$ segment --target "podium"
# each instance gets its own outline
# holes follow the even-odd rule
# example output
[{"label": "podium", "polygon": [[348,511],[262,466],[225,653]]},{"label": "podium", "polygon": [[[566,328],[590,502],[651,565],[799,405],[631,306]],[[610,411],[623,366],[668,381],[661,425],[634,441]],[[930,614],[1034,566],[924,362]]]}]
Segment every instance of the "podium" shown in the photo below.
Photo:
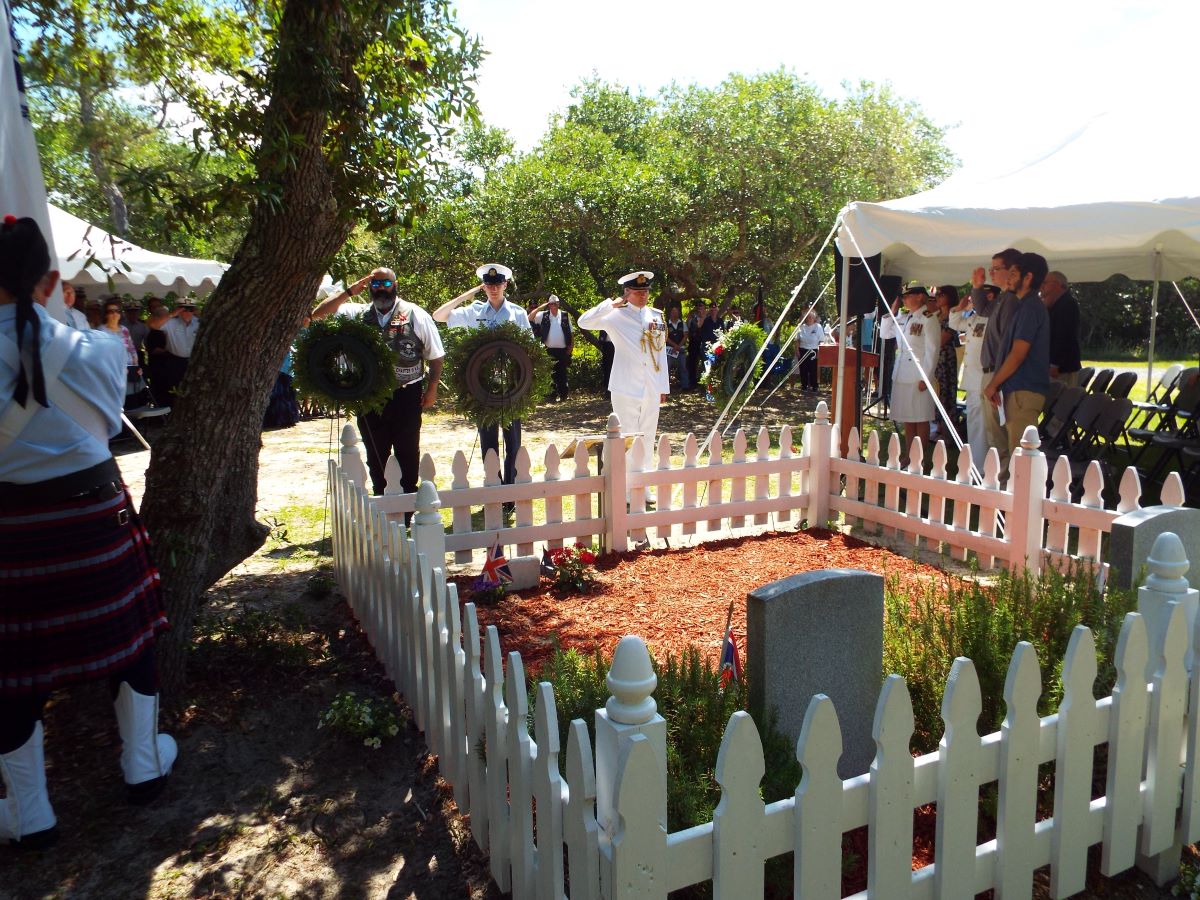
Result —
[{"label": "podium", "polygon": [[[855,389],[855,368],[858,363],[860,352],[855,348],[842,348],[845,356],[845,369],[847,380],[840,411],[832,409],[837,397],[838,373],[838,346],[833,344],[818,346],[817,361],[819,367],[831,369],[832,376],[831,412],[839,428],[840,442],[840,453],[844,455],[848,446],[849,435],[851,428],[856,422],[860,406],[860,398]],[[880,364],[880,355],[862,350],[861,355],[861,365],[864,370],[878,369]]]}]

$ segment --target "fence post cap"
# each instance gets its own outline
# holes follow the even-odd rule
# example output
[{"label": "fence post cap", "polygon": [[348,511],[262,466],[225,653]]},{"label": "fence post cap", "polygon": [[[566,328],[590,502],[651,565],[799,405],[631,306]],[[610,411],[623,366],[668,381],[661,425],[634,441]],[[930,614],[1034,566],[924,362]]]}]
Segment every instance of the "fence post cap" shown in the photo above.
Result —
[{"label": "fence post cap", "polygon": [[615,412],[609,414],[607,422],[607,436],[610,438],[620,437],[620,424],[619,419]]},{"label": "fence post cap", "polygon": [[825,399],[818,402],[815,413],[815,422],[822,424],[828,424],[829,420],[829,408]]},{"label": "fence post cap", "polygon": [[434,482],[427,480],[420,483],[417,490],[416,503],[416,509],[419,511],[431,510],[435,511],[441,508],[441,504],[440,499]]},{"label": "fence post cap", "polygon": [[1040,438],[1036,426],[1030,425],[1026,427],[1021,439],[1020,446],[1023,450],[1031,452],[1040,448]]},{"label": "fence post cap", "polygon": [[356,446],[358,442],[357,432],[352,424],[348,423],[342,427],[340,439],[341,444],[345,448],[351,448]]},{"label": "fence post cap", "polygon": [[627,635],[621,639],[616,648],[606,682],[612,695],[606,703],[607,714],[614,722],[627,725],[640,725],[650,721],[657,712],[657,704],[651,695],[657,684],[657,678],[652,667],[648,650],[643,640],[635,635]]},{"label": "fence post cap", "polygon": [[1182,594],[1188,591],[1188,583],[1185,576],[1190,567],[1183,544],[1177,535],[1171,532],[1164,532],[1156,538],[1147,561],[1148,576],[1145,587],[1156,592],[1168,594]]}]

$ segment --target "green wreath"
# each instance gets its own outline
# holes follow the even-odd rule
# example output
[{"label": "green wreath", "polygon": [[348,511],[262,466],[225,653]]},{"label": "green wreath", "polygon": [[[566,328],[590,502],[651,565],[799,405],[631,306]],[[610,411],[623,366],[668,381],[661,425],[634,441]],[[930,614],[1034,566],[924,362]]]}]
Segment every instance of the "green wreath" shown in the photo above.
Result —
[{"label": "green wreath", "polygon": [[527,418],[550,389],[553,363],[541,342],[530,332],[509,321],[493,328],[451,329],[446,334],[443,380],[453,391],[455,411],[479,427],[501,425]]},{"label": "green wreath", "polygon": [[756,382],[762,375],[764,364],[758,352],[765,340],[765,333],[755,323],[738,322],[731,327],[717,332],[715,341],[708,349],[706,356],[706,368],[700,379],[707,392],[707,396],[723,406],[730,400],[753,363],[753,372],[747,382]]},{"label": "green wreath", "polygon": [[331,407],[339,407],[352,416],[381,410],[394,393],[396,385],[392,356],[380,330],[355,316],[332,316],[314,322],[299,335],[294,348],[294,385],[300,395]]}]

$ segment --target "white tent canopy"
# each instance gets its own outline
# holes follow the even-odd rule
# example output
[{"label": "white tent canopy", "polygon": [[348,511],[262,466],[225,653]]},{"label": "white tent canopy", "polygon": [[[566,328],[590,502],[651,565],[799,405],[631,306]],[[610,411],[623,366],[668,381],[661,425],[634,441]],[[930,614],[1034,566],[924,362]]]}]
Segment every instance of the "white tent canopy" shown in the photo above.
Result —
[{"label": "white tent canopy", "polygon": [[[1200,128],[1178,116],[1162,121],[1139,109],[1126,117],[1110,114],[1098,115],[1041,156],[1009,173],[980,177],[963,171],[932,190],[884,203],[850,203],[843,211],[837,246],[846,257],[882,255],[883,272],[925,282],[964,283],[974,267],[985,265],[993,254],[1007,247],[1040,253],[1073,281],[1098,281],[1118,273],[1140,280],[1200,276],[1200,169],[1195,160],[1200,141]],[[1156,271],[1156,248],[1161,252]]]},{"label": "white tent canopy", "polygon": [[163,254],[147,250],[113,235],[55,206],[49,204],[50,222],[62,277],[78,286],[98,287],[102,292],[108,290],[110,278],[115,293],[174,292],[182,296],[192,291],[203,297],[212,291],[228,266],[213,260],[200,260]]}]

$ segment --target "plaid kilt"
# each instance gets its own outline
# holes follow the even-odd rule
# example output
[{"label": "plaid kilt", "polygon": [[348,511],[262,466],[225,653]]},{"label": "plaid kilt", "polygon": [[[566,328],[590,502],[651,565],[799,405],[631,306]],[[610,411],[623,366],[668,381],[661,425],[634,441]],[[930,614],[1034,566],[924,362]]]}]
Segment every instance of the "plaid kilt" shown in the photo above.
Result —
[{"label": "plaid kilt", "polygon": [[126,492],[107,498],[86,497],[52,503],[6,503],[0,511],[0,696],[16,697],[47,693],[63,685],[95,679],[131,665],[152,644],[156,634],[167,627],[158,573],[149,556],[147,534],[134,510],[131,498]]}]

